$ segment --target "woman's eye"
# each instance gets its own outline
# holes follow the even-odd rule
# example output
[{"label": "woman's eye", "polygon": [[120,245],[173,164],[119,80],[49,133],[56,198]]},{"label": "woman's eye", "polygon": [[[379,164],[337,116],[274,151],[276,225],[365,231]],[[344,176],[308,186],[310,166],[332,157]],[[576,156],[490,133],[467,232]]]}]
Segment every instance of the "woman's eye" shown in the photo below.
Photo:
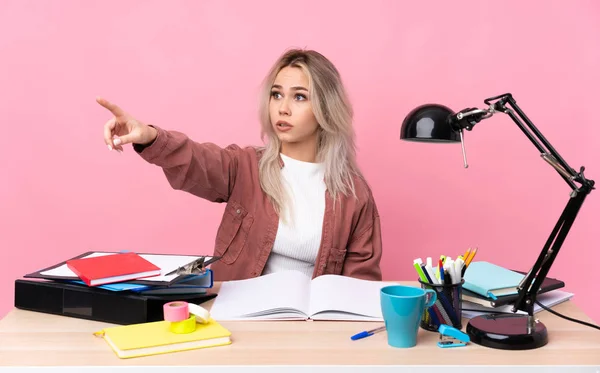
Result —
[{"label": "woman's eye", "polygon": [[271,95],[272,97],[277,99],[281,97],[281,94],[278,92],[271,92]]},{"label": "woman's eye", "polygon": [[302,94],[296,94],[295,98],[298,100],[306,100],[306,96]]}]

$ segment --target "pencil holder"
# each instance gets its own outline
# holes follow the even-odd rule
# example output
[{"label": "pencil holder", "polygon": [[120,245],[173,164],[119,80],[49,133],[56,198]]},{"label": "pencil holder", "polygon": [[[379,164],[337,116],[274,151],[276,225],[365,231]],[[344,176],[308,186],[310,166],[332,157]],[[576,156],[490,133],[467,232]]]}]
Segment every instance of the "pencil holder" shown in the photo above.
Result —
[{"label": "pencil holder", "polygon": [[420,325],[423,329],[431,331],[438,331],[440,325],[445,324],[454,327],[458,329],[462,329],[462,309],[461,304],[463,279],[460,283],[452,284],[436,284],[426,283],[418,279],[422,289],[432,289],[436,291],[437,296],[437,300],[432,307],[424,311],[421,318]]}]

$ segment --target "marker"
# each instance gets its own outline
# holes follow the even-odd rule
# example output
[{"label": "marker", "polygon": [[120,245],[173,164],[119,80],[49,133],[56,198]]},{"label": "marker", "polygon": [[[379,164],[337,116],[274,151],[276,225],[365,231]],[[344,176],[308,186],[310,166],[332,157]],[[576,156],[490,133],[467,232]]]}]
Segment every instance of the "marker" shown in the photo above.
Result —
[{"label": "marker", "polygon": [[426,274],[431,279],[431,283],[436,284],[440,284],[439,280],[435,274],[435,272],[431,264],[431,258],[427,258],[427,264],[424,266]]},{"label": "marker", "polygon": [[434,283],[434,281],[431,277],[428,271],[427,270],[425,265],[421,265],[422,270],[427,280],[427,283],[432,284]]},{"label": "marker", "polygon": [[421,259],[419,258],[418,258],[414,260],[413,265],[417,271],[418,274],[422,282],[426,283],[428,282],[426,277],[422,270],[421,265],[423,264]]},{"label": "marker", "polygon": [[432,263],[432,259],[431,257],[427,257],[426,260],[426,266],[433,267]]},{"label": "marker", "polygon": [[454,265],[455,273],[461,277],[457,279],[459,283],[461,281],[464,274],[464,260],[460,257],[455,261]]},{"label": "marker", "polygon": [[354,335],[351,338],[351,340],[356,340],[364,338],[372,335],[378,332],[385,330],[387,328],[384,326],[378,328],[367,331],[364,331]]},{"label": "marker", "polygon": [[444,268],[447,272],[450,278],[450,283],[455,285],[457,276],[456,273],[454,271],[454,261],[451,259],[447,258],[444,264]]}]

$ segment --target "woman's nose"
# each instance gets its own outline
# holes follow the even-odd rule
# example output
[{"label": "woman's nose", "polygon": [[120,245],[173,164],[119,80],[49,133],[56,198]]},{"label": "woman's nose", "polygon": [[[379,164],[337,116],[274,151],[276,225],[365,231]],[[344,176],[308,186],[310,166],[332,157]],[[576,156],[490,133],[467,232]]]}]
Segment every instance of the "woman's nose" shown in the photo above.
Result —
[{"label": "woman's nose", "polygon": [[290,109],[290,107],[287,101],[287,99],[282,99],[279,108],[279,114],[282,115],[287,115],[289,116],[291,114]]}]

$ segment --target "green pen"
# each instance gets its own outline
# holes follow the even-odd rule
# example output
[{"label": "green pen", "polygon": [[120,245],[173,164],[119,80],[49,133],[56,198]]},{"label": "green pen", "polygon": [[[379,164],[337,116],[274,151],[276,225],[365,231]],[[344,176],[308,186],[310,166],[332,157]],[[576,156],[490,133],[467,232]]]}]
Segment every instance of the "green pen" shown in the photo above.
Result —
[{"label": "green pen", "polygon": [[414,262],[413,266],[414,266],[422,282],[427,283],[428,283],[427,277],[425,275],[423,271],[421,266],[423,263],[421,258],[418,258],[414,260]]}]

